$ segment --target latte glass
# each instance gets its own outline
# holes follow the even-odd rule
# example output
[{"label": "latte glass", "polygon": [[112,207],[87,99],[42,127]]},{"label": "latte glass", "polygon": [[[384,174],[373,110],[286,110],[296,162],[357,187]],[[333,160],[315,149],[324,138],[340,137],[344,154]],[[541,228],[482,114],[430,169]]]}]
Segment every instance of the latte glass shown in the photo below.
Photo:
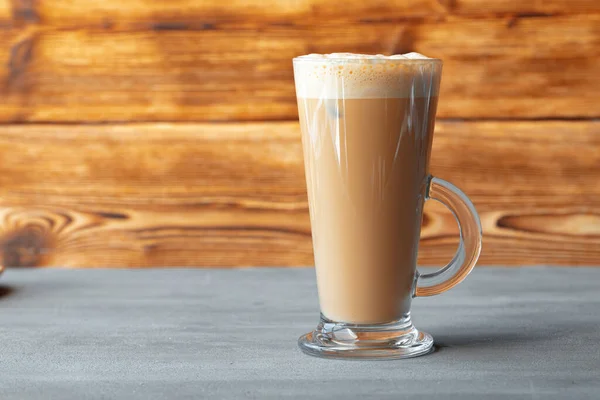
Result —
[{"label": "latte glass", "polygon": [[[474,267],[481,251],[481,225],[474,206],[464,193],[448,182],[431,176],[429,172],[429,162],[443,61],[412,54],[402,56],[363,56],[348,54],[315,55],[296,57],[293,62],[302,137],[321,317],[316,329],[299,338],[299,346],[306,353],[320,357],[381,359],[414,357],[431,352],[434,339],[428,334],[416,329],[411,321],[410,308],[413,297],[437,295],[451,288],[463,280]],[[418,274],[416,263],[424,202],[431,199],[444,203],[455,215],[460,231],[460,243],[453,259],[439,271],[428,274]]]}]

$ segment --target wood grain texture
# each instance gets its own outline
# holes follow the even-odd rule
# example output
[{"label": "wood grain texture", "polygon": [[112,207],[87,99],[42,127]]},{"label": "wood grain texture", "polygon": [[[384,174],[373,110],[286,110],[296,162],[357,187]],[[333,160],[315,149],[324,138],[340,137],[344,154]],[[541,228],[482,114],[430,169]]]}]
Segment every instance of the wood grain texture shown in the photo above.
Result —
[{"label": "wood grain texture", "polygon": [[[154,1],[0,0],[0,243],[1,258],[9,265],[126,266],[195,265],[299,265],[312,263],[300,143],[296,123],[297,114],[290,58],[304,53],[346,51],[373,53],[397,53],[415,50],[445,60],[437,135],[433,158],[433,172],[456,183],[472,197],[481,213],[485,231],[483,264],[546,264],[591,265],[600,263],[600,133],[599,126],[600,2],[591,0],[516,1],[512,0],[347,0],[342,7],[336,0],[190,0]],[[444,207],[428,204],[420,260],[426,264],[441,264],[450,258],[457,243],[455,223]]]},{"label": "wood grain texture", "polygon": [[338,22],[353,24],[368,21],[419,19],[435,20],[451,16],[487,17],[494,16],[578,14],[600,12],[600,4],[593,0],[558,0],[536,1],[497,0],[486,2],[479,0],[346,0],[342,8],[337,0],[234,0],[224,2],[209,0],[172,0],[168,1],[136,0],[121,1],[109,0],[87,2],[74,0],[33,1],[28,0],[0,0],[0,21],[4,20],[8,23],[16,21],[24,21],[63,29],[87,27],[129,29],[159,28],[168,29],[196,28],[208,25],[224,25],[246,26],[258,23],[303,25]]},{"label": "wood grain texture", "polygon": [[[311,265],[312,257],[299,130],[295,122],[245,124],[138,124],[90,126],[46,125],[7,126],[0,130],[0,211],[1,225],[0,248],[5,265],[124,266],[164,266]],[[473,199],[481,215],[485,235],[481,264],[545,264],[592,265],[600,263],[600,186],[597,177],[600,160],[600,122],[438,122],[432,160],[432,173],[457,184]],[[456,247],[456,223],[441,207],[427,207],[420,256],[421,264],[439,264],[447,261]]]},{"label": "wood grain texture", "polygon": [[0,96],[0,121],[8,122],[239,121],[290,120],[297,115],[290,58],[301,54],[342,50],[373,53],[396,53],[414,50],[445,60],[439,118],[491,119],[594,118],[599,116],[600,81],[597,77],[597,66],[600,62],[600,14],[542,17],[520,16],[475,19],[460,17],[444,18],[438,21],[412,20],[393,22],[366,22],[355,25],[336,23],[319,26],[286,26],[262,25],[249,28],[223,28],[209,24],[196,30],[184,28],[125,31],[108,28],[97,29],[55,30],[29,24],[0,31]]}]

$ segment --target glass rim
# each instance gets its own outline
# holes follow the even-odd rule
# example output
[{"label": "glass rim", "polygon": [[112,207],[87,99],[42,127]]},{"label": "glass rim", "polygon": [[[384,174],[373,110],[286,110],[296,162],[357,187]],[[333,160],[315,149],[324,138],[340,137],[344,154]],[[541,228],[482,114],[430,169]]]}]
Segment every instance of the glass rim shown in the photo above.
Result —
[{"label": "glass rim", "polygon": [[341,56],[342,57],[313,58],[309,58],[304,55],[295,57],[292,59],[293,63],[330,63],[334,64],[337,63],[366,64],[375,63],[414,64],[420,63],[427,64],[443,64],[443,60],[438,58],[414,59],[407,59],[373,58],[349,58]]}]

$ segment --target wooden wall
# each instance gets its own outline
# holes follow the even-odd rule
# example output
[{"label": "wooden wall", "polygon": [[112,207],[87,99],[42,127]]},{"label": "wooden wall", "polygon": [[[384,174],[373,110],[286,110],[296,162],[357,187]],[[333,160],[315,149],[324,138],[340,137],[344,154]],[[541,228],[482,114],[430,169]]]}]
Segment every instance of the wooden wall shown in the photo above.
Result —
[{"label": "wooden wall", "polygon": [[[290,58],[305,53],[343,51],[386,53],[418,51],[445,61],[432,164],[433,173],[458,185],[472,198],[482,217],[485,236],[481,264],[519,265],[527,264],[600,265],[600,2],[593,0],[370,0],[255,0],[203,1],[101,0],[0,0],[0,252],[5,264],[13,266],[165,266],[312,265],[309,222]],[[424,264],[446,263],[456,247],[456,225],[442,207],[426,206],[420,261]]]}]

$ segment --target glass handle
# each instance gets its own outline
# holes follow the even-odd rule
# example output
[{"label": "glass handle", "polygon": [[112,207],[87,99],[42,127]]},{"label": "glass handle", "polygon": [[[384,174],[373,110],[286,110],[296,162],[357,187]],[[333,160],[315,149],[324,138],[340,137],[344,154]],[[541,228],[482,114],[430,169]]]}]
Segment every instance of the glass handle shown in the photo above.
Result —
[{"label": "glass handle", "polygon": [[460,242],[457,250],[452,260],[443,268],[435,272],[427,274],[421,274],[417,272],[414,296],[417,297],[437,295],[452,288],[465,279],[475,265],[480,255],[482,243],[482,230],[480,220],[474,206],[467,196],[454,185],[444,180],[432,177],[428,186],[426,200],[432,199],[441,202],[452,212],[458,223],[460,234]]}]

